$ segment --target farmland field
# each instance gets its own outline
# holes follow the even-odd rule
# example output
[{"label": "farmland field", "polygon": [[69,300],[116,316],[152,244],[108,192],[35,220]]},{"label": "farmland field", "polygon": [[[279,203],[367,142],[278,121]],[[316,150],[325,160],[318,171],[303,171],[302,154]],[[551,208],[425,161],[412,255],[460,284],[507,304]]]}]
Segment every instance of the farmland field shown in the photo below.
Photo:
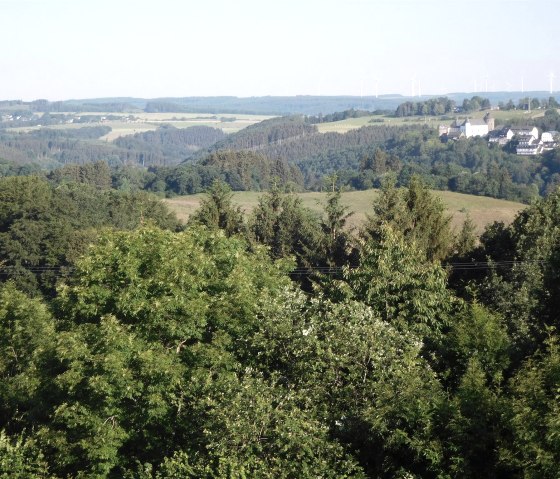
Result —
[{"label": "farmland field", "polygon": [[[234,133],[246,127],[272,117],[261,115],[235,114],[206,114],[171,112],[167,113],[134,113],[130,114],[120,113],[81,112],[74,115],[83,116],[91,115],[100,116],[118,116],[119,119],[88,123],[65,123],[54,125],[11,128],[6,130],[16,132],[26,132],[43,128],[54,129],[70,129],[99,126],[108,126],[112,128],[111,132],[100,138],[104,141],[113,141],[119,137],[154,130],[165,124],[172,125],[177,128],[184,128],[203,125],[221,129],[226,133]],[[126,116],[134,117],[134,121],[125,121]]]},{"label": "farmland field", "polygon": [[[496,221],[502,221],[507,224],[511,222],[519,211],[526,206],[522,204],[514,202],[479,196],[468,195],[446,191],[434,191],[434,193],[442,199],[453,219],[452,223],[455,228],[459,228],[468,212],[477,226],[477,233],[481,233],[486,225]],[[367,214],[371,209],[371,203],[378,194],[378,190],[344,192],[342,195],[342,203],[355,213],[349,219],[349,224],[354,227],[361,225],[365,219]],[[186,221],[191,214],[197,209],[205,194],[198,194],[173,198],[164,200],[182,221]],[[254,208],[258,203],[258,198],[264,193],[258,192],[234,192],[233,201],[240,206],[247,215]],[[322,209],[321,204],[325,201],[326,193],[314,192],[298,193],[298,196],[302,199],[303,205],[319,213]]]}]

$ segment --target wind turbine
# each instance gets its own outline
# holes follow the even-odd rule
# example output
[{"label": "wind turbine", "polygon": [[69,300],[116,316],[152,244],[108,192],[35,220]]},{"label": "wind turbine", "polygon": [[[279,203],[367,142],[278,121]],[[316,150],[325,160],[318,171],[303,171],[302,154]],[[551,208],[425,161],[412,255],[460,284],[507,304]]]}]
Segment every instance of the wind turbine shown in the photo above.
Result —
[{"label": "wind turbine", "polygon": [[550,89],[550,94],[552,94],[553,90],[553,84],[554,74],[552,71],[549,75]]}]

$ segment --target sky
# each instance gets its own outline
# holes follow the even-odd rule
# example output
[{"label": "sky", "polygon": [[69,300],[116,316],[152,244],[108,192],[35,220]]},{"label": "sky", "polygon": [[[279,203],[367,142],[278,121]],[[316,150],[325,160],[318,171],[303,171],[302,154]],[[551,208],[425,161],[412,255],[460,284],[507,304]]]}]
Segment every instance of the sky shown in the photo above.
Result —
[{"label": "sky", "polygon": [[554,92],[560,90],[560,0],[156,0],[0,0],[0,99],[44,99],[55,100],[126,96],[146,98],[198,96],[328,95],[437,94],[464,92],[549,90],[552,72]]}]

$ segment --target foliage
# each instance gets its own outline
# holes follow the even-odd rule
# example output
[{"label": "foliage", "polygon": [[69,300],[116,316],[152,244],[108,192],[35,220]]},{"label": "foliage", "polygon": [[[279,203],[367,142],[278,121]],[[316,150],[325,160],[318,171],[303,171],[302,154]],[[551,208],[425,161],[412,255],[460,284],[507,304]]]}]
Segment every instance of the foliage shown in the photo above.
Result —
[{"label": "foliage", "polygon": [[269,305],[264,316],[264,325],[254,339],[259,368],[279,370],[293,390],[302,390],[307,398],[306,403],[316,404],[337,440],[349,445],[370,477],[405,477],[410,473],[430,476],[438,468],[440,447],[430,432],[433,425],[433,412],[442,398],[440,389],[428,364],[420,356],[421,344],[415,335],[399,332],[391,325],[380,319],[375,310],[357,301],[345,300],[335,304],[320,296],[313,299],[310,305],[305,305],[303,296],[290,294],[284,298],[282,306]]},{"label": "foliage", "polygon": [[273,259],[277,259],[295,255],[300,266],[312,259],[312,253],[315,249],[318,241],[318,231],[316,227],[317,221],[312,212],[302,206],[301,201],[297,196],[289,194],[283,195],[277,187],[260,197],[259,203],[252,213],[249,223],[249,230],[253,240],[270,248],[270,255]]},{"label": "foliage", "polygon": [[[70,167],[56,174],[58,187],[36,176],[0,179],[0,267],[16,278],[0,285],[0,477],[133,479],[196,478],[216,479],[327,478],[552,478],[558,475],[560,354],[558,346],[560,190],[523,210],[509,227],[498,223],[488,228],[474,250],[470,225],[455,239],[440,205],[417,178],[411,177],[406,191],[386,182],[364,234],[355,243],[346,228],[347,210],[340,202],[339,178],[333,177],[322,217],[310,214],[295,197],[276,188],[262,196],[244,236],[227,184],[215,182],[194,224],[179,232],[158,202],[144,194],[124,193],[75,182],[81,172],[96,184],[94,169]],[[460,300],[449,286],[444,262],[461,254],[461,261],[490,262],[462,285]],[[299,268],[342,265],[343,277],[292,282],[295,257]],[[29,296],[45,273],[34,274],[32,266],[69,266],[63,279],[57,270],[43,298]],[[401,147],[423,150],[426,155],[448,148],[414,133]],[[158,177],[154,171],[137,177],[123,169],[118,180],[130,187]],[[381,163],[391,156],[379,150],[371,158]],[[108,172],[99,164],[101,179]]]},{"label": "foliage", "polygon": [[432,194],[423,182],[414,176],[407,189],[399,190],[390,181],[385,183],[379,196],[373,203],[373,215],[369,216],[363,228],[363,236],[375,241],[380,239],[383,230],[387,225],[402,234],[405,239],[416,243],[419,248],[429,260],[442,260],[450,253],[453,242],[453,237],[450,227],[451,217],[445,213],[445,207],[440,199]]},{"label": "foliage", "polygon": [[207,197],[201,203],[198,210],[193,214],[189,220],[190,224],[198,224],[206,226],[210,228],[218,228],[224,230],[227,236],[240,233],[244,230],[243,214],[240,207],[232,205],[232,195],[231,190],[227,184],[217,180],[207,192]]},{"label": "foliage", "polygon": [[152,221],[163,227],[174,229],[178,228],[178,222],[160,201],[144,192],[128,193],[100,189],[87,185],[66,184],[55,187],[37,177],[12,177],[0,179],[0,259],[4,262],[1,280],[12,278],[18,286],[29,292],[52,294],[57,277],[65,275],[72,261],[85,251],[89,242],[93,241],[99,228],[112,227],[119,229],[133,229],[145,221]]},{"label": "foliage", "polygon": [[352,291],[352,297],[367,304],[380,314],[381,318],[403,331],[413,331],[421,338],[433,342],[439,340],[449,320],[448,316],[454,305],[453,297],[446,287],[446,274],[439,264],[426,260],[425,253],[414,242],[410,242],[400,233],[387,226],[383,226],[379,231],[377,241],[363,243],[360,252],[359,267],[345,271],[345,278]]},{"label": "foliage", "polygon": [[37,449],[34,443],[26,440],[20,436],[12,438],[7,435],[4,430],[0,430],[0,479],[56,479],[48,471],[48,465],[41,451]]},{"label": "foliage", "polygon": [[330,178],[332,182],[332,191],[328,193],[324,207],[324,213],[320,223],[322,233],[322,237],[320,243],[320,255],[323,256],[322,261],[326,266],[341,266],[347,264],[350,258],[352,247],[352,232],[346,228],[347,219],[353,214],[349,209],[341,204],[341,191],[335,187],[337,178],[334,176]]},{"label": "foliage", "polygon": [[481,282],[482,299],[491,307],[507,315],[510,333],[521,356],[535,350],[537,344],[544,339],[547,327],[559,327],[558,315],[560,292],[559,287],[560,233],[558,226],[560,219],[560,189],[520,213],[509,228],[494,228],[493,233],[483,237],[483,246],[480,252],[474,252],[475,258],[488,256],[500,260],[518,260],[511,268],[497,268]]},{"label": "foliage", "polygon": [[114,143],[121,148],[131,151],[142,151],[141,166],[157,164],[176,164],[182,162],[200,149],[207,148],[213,144],[224,139],[225,135],[220,129],[203,126],[196,126],[179,129],[166,125],[154,131],[149,131],[117,138]]},{"label": "foliage", "polygon": [[429,115],[434,116],[446,114],[453,112],[455,109],[455,101],[445,97],[441,97],[436,99],[431,99],[424,101],[414,102],[408,101],[403,103],[398,106],[394,114],[397,117],[413,116],[416,115],[422,116]]},{"label": "foliage", "polygon": [[44,386],[42,382],[42,375],[50,373],[55,342],[55,324],[45,305],[35,299],[31,299],[16,289],[13,283],[0,284],[0,423],[4,428],[14,417],[19,416],[14,422],[24,421],[33,424],[34,419],[45,414],[42,410],[48,402],[47,398],[41,397],[41,391]]},{"label": "foliage", "polygon": [[511,382],[512,393],[511,406],[512,412],[510,420],[513,433],[512,445],[504,451],[504,461],[511,461],[520,469],[524,471],[524,477],[531,478],[552,478],[557,476],[560,459],[560,398],[558,388],[560,381],[560,354],[557,337],[551,336],[545,343],[541,351],[526,361]]},{"label": "foliage", "polygon": [[362,110],[358,110],[351,108],[353,109],[333,113],[324,115],[320,114],[316,116],[309,116],[305,118],[306,121],[312,124],[324,123],[340,121],[350,118],[358,118],[366,116],[370,116],[372,113],[368,111]]}]

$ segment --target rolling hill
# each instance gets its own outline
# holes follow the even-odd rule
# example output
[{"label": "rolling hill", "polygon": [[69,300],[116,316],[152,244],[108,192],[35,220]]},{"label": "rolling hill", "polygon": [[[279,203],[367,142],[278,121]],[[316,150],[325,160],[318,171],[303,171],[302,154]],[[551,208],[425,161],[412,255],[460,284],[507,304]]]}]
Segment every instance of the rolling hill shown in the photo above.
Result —
[{"label": "rolling hill", "polygon": [[[445,191],[432,191],[443,200],[453,218],[452,224],[457,228],[464,220],[468,211],[477,227],[477,233],[481,233],[486,225],[499,221],[509,224],[514,218],[516,214],[527,206],[520,203],[479,196],[469,195]],[[370,210],[372,201],[378,194],[378,190],[372,189],[371,190],[346,192],[342,194],[343,204],[349,207],[354,213],[349,220],[349,224],[354,227],[359,227]],[[198,207],[205,194],[198,194],[171,198],[163,201],[176,213],[180,220],[185,221]],[[257,204],[262,192],[235,192],[233,199],[248,214]],[[304,205],[320,214],[327,193],[309,192],[298,194]]]}]

